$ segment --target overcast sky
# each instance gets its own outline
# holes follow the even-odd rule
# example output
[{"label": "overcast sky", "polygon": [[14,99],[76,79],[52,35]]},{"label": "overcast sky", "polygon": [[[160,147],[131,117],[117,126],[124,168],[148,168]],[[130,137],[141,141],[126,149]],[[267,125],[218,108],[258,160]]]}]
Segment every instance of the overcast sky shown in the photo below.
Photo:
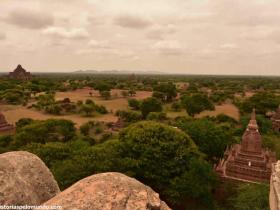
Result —
[{"label": "overcast sky", "polygon": [[63,71],[68,72],[83,69],[108,70],[112,69],[145,71],[150,70],[172,73],[209,74],[243,74],[266,75],[280,75],[280,0],[275,0],[0,0],[0,71],[12,71],[20,62],[28,71]]}]

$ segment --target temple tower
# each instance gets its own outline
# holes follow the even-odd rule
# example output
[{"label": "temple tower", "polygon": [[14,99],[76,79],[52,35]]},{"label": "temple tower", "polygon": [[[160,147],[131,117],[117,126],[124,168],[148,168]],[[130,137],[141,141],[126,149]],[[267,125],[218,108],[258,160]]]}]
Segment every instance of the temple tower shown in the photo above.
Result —
[{"label": "temple tower", "polygon": [[14,126],[10,124],[8,124],[4,115],[0,112],[0,132],[4,132],[13,130],[14,128]]},{"label": "temple tower", "polygon": [[259,132],[257,123],[256,118],[255,110],[253,110],[251,118],[243,135],[241,144],[236,144],[226,150],[224,154],[224,158],[216,165],[215,169],[218,175],[224,179],[228,179],[246,182],[268,182],[270,178],[272,165],[276,160],[275,153],[268,150],[262,148],[262,138]]},{"label": "temple tower", "polygon": [[258,127],[256,119],[255,109],[253,109],[253,111],[251,115],[251,118],[247,127],[242,137],[241,150],[242,152],[254,154],[261,154],[262,150],[262,139],[258,129]]},{"label": "temple tower", "polygon": [[9,73],[9,77],[10,79],[25,80],[30,80],[32,77],[30,72],[27,72],[24,68],[23,69],[21,65],[18,65],[16,69],[12,72]]}]

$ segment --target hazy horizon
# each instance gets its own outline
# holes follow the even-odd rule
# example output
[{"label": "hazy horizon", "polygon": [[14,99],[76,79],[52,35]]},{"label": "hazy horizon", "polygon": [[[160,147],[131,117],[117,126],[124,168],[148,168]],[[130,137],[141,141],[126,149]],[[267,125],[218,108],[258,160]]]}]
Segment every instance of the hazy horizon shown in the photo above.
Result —
[{"label": "hazy horizon", "polygon": [[199,1],[191,0],[144,0],[140,1],[132,0],[128,1],[122,0],[47,0],[24,0],[0,0],[0,72],[8,72],[14,70],[19,63],[27,70],[31,72],[71,72],[81,70],[94,70],[107,71],[114,70],[135,71],[139,72],[148,70],[173,74],[242,75],[280,75],[279,67],[280,63],[280,30],[278,26],[280,18],[280,1],[274,0],[256,0],[242,1],[222,0],[218,1],[204,0]]}]

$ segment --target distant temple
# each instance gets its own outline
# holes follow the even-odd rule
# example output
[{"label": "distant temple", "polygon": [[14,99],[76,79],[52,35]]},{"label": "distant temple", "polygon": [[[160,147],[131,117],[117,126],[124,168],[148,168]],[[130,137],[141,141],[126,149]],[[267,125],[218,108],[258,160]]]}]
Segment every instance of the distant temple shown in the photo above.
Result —
[{"label": "distant temple", "polygon": [[263,182],[268,182],[270,179],[272,167],[272,163],[276,162],[276,155],[270,151],[262,148],[262,138],[259,132],[257,123],[256,118],[255,111],[254,109],[250,121],[243,135],[241,144],[236,144],[226,150],[224,154],[224,159],[220,160],[219,164],[215,168],[216,171],[221,178],[236,180],[240,181]]},{"label": "distant temple", "polygon": [[14,126],[10,124],[8,124],[6,120],[4,115],[0,112],[0,132],[4,132],[13,130],[14,128]]},{"label": "distant temple", "polygon": [[27,70],[23,69],[21,65],[18,65],[16,69],[12,72],[9,73],[9,78],[13,79],[24,80],[30,80],[32,77],[31,73],[26,71]]},{"label": "distant temple", "polygon": [[273,130],[278,131],[280,131],[280,104],[277,110],[272,116],[271,118],[272,122],[272,126]]}]

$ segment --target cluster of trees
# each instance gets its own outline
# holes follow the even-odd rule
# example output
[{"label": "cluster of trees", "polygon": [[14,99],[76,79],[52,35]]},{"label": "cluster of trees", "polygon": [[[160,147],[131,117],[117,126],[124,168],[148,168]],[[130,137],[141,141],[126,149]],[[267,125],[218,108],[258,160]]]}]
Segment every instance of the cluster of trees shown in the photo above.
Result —
[{"label": "cluster of trees", "polygon": [[128,100],[128,104],[132,111],[127,111],[121,110],[116,112],[117,116],[121,117],[125,122],[135,122],[140,120],[143,119],[158,118],[155,116],[162,117],[167,115],[165,113],[161,113],[163,109],[163,107],[162,102],[158,99],[154,97],[150,97],[143,100],[131,99]]},{"label": "cluster of trees", "polygon": [[275,111],[279,105],[280,103],[280,96],[270,92],[261,92],[255,94],[251,97],[244,99],[246,100],[240,101],[236,101],[236,105],[237,105],[241,113],[250,113],[254,107],[256,109],[257,113],[264,114],[269,111]]},{"label": "cluster of trees", "polygon": [[91,122],[81,127],[80,131],[82,136],[76,131],[74,125],[71,121],[63,120],[58,120],[36,121],[29,119],[23,119],[17,123],[17,132],[15,136],[11,137],[4,136],[0,138],[0,145],[4,145],[9,150],[26,150],[38,155],[47,165],[53,173],[61,188],[63,189],[86,176],[101,172],[110,171],[117,171],[136,178],[161,193],[162,197],[172,206],[176,209],[185,205],[186,198],[200,206],[213,206],[212,191],[216,183],[216,177],[211,166],[206,160],[193,141],[189,136],[179,129],[166,125],[154,122],[148,121],[139,122],[131,125],[120,132],[119,137],[111,137],[110,139],[98,144],[91,144],[84,136],[89,136],[91,132],[97,132],[98,124]]},{"label": "cluster of trees", "polygon": [[87,99],[84,104],[82,101],[78,101],[77,104],[78,112],[80,113],[84,113],[86,117],[87,116],[91,116],[94,112],[96,112],[100,114],[107,114],[108,112],[108,111],[105,106],[101,105],[98,105],[93,101],[89,99]]},{"label": "cluster of trees", "polygon": [[210,101],[209,97],[205,94],[204,94],[196,93],[198,94],[189,95],[185,95],[181,97],[181,101],[182,105],[186,110],[189,115],[192,116],[201,112],[205,110],[213,110],[215,109],[214,104]]},{"label": "cluster of trees", "polygon": [[3,90],[5,91],[0,91],[0,101],[2,101],[9,104],[17,105],[19,104],[26,105],[31,96],[31,92],[27,90],[22,89],[21,87],[16,87],[18,88]]},{"label": "cluster of trees", "polygon": [[90,121],[86,123],[82,124],[79,130],[83,140],[88,142],[92,145],[105,142],[107,140],[113,137],[113,133],[108,129],[111,127],[110,124],[111,123],[107,124],[100,122]]},{"label": "cluster of trees", "polygon": [[[37,121],[30,119],[22,119],[16,125],[17,133],[13,136],[0,136],[1,153],[11,150],[26,150],[36,154],[49,166],[62,189],[87,176],[97,173],[109,171],[117,171],[136,178],[159,192],[164,200],[175,209],[181,209],[185,206],[190,209],[222,209],[221,204],[215,202],[212,192],[217,186],[217,178],[212,169],[213,165],[221,158],[226,147],[236,142],[235,136],[240,137],[238,130],[240,126],[235,120],[224,115],[220,115],[216,117],[197,119],[181,117],[171,122],[171,126],[151,121],[143,121],[132,124],[120,132],[119,136],[113,135],[106,130],[111,126],[96,122],[89,122],[81,126],[78,133],[73,122],[66,120],[55,120]],[[263,207],[267,205],[267,200],[263,199],[254,205],[253,203],[258,196],[267,193],[267,188],[258,188],[252,187],[239,188],[228,199],[226,209],[235,209],[243,203],[244,209],[259,209],[250,207],[254,206]],[[276,138],[272,141],[268,135],[271,131],[266,128],[265,144],[274,149]],[[151,112],[147,117],[160,113]],[[265,127],[266,123],[259,123]]]},{"label": "cluster of trees", "polygon": [[48,113],[57,115],[62,114],[69,114],[78,113],[83,114],[86,116],[90,116],[95,112],[102,114],[104,114],[108,113],[108,112],[105,106],[95,104],[93,100],[89,99],[86,100],[85,103],[83,101],[79,101],[76,103],[71,102],[70,98],[66,98],[60,101],[56,101],[55,98],[55,94],[53,93],[46,93],[48,94],[43,94],[38,96],[37,99],[37,103],[32,106],[38,109],[42,110]]},{"label": "cluster of trees", "polygon": [[[75,104],[68,99],[56,102],[54,92],[58,90],[62,91],[90,86],[99,91],[101,96],[106,99],[111,98],[111,88],[121,88],[123,97],[135,96],[135,90],[153,90],[153,97],[142,100],[131,98],[127,100],[131,110],[123,110],[116,113],[128,126],[118,134],[110,131],[111,125],[92,121],[84,124],[77,131],[73,122],[65,120],[55,120],[37,121],[30,119],[22,119],[16,125],[17,133],[13,136],[0,136],[0,153],[12,150],[26,150],[36,154],[44,161],[51,170],[62,189],[87,176],[97,173],[111,171],[117,171],[136,178],[160,193],[162,199],[166,201],[173,209],[266,209],[268,205],[267,197],[269,188],[265,185],[243,185],[225,190],[230,192],[223,201],[213,198],[213,192],[217,187],[217,178],[213,170],[213,165],[222,157],[226,147],[239,142],[248,122],[252,108],[256,108],[258,122],[263,138],[263,145],[276,152],[279,159],[280,153],[279,133],[272,132],[270,120],[265,117],[265,113],[276,109],[280,102],[279,96],[273,90],[280,89],[279,80],[266,79],[202,77],[191,77],[186,78],[171,76],[166,77],[162,76],[138,76],[130,80],[128,76],[98,76],[92,77],[86,76],[79,78],[64,77],[59,79],[50,78],[46,79],[40,78],[26,82],[16,81],[0,81],[0,99],[9,103],[20,104],[24,103],[41,92],[47,92],[37,96],[37,108],[53,114],[78,113],[89,116],[95,113],[107,113],[106,108],[95,104],[93,100],[79,101]],[[239,122],[225,115],[196,119],[192,117],[204,110],[214,110],[214,104],[222,103],[229,99],[233,100],[240,109],[242,116]],[[179,117],[174,120],[168,119],[164,110],[169,107],[176,112],[185,109],[190,117]],[[234,95],[238,93],[242,95],[249,90],[256,93],[253,97],[247,98],[242,97],[238,100]],[[178,90],[174,84],[179,81],[189,83],[187,90]],[[263,81],[272,81],[268,84],[263,84]]]},{"label": "cluster of trees", "polygon": [[172,102],[175,97],[176,99],[177,93],[176,85],[170,82],[166,83],[161,83],[157,85],[153,88],[153,97],[160,99],[163,102]]},{"label": "cluster of trees", "polygon": [[55,80],[43,78],[37,78],[29,81],[7,80],[0,79],[0,101],[2,101],[9,104],[21,104],[26,105],[30,99],[38,93],[43,92],[63,91],[66,90],[63,85],[62,82],[59,82]]}]

